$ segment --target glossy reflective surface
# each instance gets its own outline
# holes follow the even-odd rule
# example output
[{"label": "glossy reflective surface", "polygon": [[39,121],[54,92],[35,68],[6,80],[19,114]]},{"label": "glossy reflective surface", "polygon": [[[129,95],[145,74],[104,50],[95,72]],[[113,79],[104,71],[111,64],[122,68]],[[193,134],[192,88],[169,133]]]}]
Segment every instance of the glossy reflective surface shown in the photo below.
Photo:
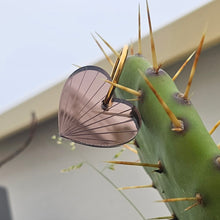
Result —
[{"label": "glossy reflective surface", "polygon": [[61,95],[60,102],[58,119],[60,136],[67,138],[77,143],[93,146],[102,147],[114,147],[128,142],[135,137],[139,128],[139,114],[136,109],[136,108],[126,101],[113,98],[108,109],[104,110],[102,106],[102,103],[111,85],[105,82],[106,79],[111,80],[110,76],[101,68],[94,66],[86,66],[75,71],[67,80],[65,84]]}]

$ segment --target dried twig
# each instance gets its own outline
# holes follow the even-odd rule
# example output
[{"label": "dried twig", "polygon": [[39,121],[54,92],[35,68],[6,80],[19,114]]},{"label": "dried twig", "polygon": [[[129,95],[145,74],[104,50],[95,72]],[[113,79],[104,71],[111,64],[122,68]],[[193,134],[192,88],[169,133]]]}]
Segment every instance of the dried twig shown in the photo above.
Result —
[{"label": "dried twig", "polygon": [[32,116],[32,120],[30,126],[30,130],[29,135],[27,139],[21,147],[11,154],[2,160],[0,162],[0,167],[4,165],[8,162],[13,159],[25,150],[30,144],[34,136],[36,130],[37,124],[37,119],[35,114],[33,111]]}]

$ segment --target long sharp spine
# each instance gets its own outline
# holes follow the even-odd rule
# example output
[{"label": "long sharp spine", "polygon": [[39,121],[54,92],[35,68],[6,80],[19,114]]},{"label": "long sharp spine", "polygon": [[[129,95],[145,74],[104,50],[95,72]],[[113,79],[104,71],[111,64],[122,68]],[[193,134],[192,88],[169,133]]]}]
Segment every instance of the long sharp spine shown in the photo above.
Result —
[{"label": "long sharp spine", "polygon": [[220,125],[220,119],[210,131],[209,133],[210,135],[214,133],[214,132]]},{"label": "long sharp spine", "polygon": [[195,53],[197,51],[193,51],[193,52],[186,60],[176,73],[173,77],[172,80],[175,81],[176,79],[180,74],[184,68],[191,59]]},{"label": "long sharp spine", "polygon": [[195,58],[191,71],[188,83],[183,97],[186,99],[188,98],[188,96],[191,85],[195,72],[199,57],[201,52],[205,37],[205,34],[203,34],[198,48],[196,53]]},{"label": "long sharp spine", "polygon": [[147,11],[148,21],[150,33],[151,46],[151,50],[152,56],[153,67],[155,71],[158,71],[158,65],[156,53],[155,45],[154,41],[152,28],[150,14],[149,8],[148,1],[146,0]]},{"label": "long sharp spine", "polygon": [[196,193],[196,196],[194,197],[189,197],[177,198],[173,198],[165,199],[157,201],[158,202],[174,202],[189,201],[195,201],[195,203],[184,209],[184,211],[188,211],[188,210],[192,209],[192,208],[197,206],[203,204],[203,200],[201,195],[200,193]]},{"label": "long sharp spine", "polygon": [[159,162],[156,164],[143,163],[137,162],[120,161],[107,161],[105,162],[114,164],[127,165],[137,166],[150,167],[157,168],[161,169],[161,163]]},{"label": "long sharp spine", "polygon": [[163,220],[161,219],[168,220],[176,220],[176,217],[174,216],[163,216],[165,217],[161,217],[151,218],[147,220]]},{"label": "long sharp spine", "polygon": [[139,3],[138,12],[138,54],[141,55],[142,53],[141,37],[141,20],[140,9],[140,5]]},{"label": "long sharp spine", "polygon": [[137,154],[137,150],[132,147],[128,146],[130,145],[124,144],[123,147],[131,151],[136,154]]},{"label": "long sharp spine", "polygon": [[106,82],[120,89],[136,96],[139,97],[142,95],[141,92],[134,90],[119,84],[113,82],[108,80],[105,80]]},{"label": "long sharp spine", "polygon": [[142,76],[147,84],[150,88],[153,93],[154,93],[161,105],[164,109],[172,122],[174,125],[173,129],[172,130],[176,131],[180,131],[184,130],[184,126],[182,121],[178,120],[174,113],[173,113],[161,97],[154,88],[153,86],[146,76],[140,71],[139,71]]},{"label": "long sharp spine", "polygon": [[146,185],[132,186],[122,187],[118,188],[118,190],[122,190],[133,189],[148,188],[152,188],[155,187],[151,184],[152,185]]},{"label": "long sharp spine", "polygon": [[120,55],[107,41],[99,34],[96,32],[96,33],[98,36],[106,45],[113,53],[116,57],[119,57]]},{"label": "long sharp spine", "polygon": [[91,34],[94,40],[104,55],[105,57],[112,67],[114,66],[114,63],[104,50],[103,48],[98,41],[94,36],[95,35]]}]

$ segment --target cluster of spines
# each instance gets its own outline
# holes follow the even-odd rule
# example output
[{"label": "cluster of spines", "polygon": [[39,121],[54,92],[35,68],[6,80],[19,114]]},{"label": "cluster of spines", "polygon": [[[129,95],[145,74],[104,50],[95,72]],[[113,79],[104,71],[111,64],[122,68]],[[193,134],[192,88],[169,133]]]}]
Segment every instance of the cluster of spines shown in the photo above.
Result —
[{"label": "cluster of spines", "polygon": [[[184,68],[195,54],[195,58],[192,67],[189,79],[184,93],[179,95],[185,102],[189,102],[189,97],[188,99],[190,89],[195,72],[199,57],[201,52],[205,37],[205,32],[201,39],[197,50],[192,52],[190,56],[186,60],[173,77],[172,79],[174,82]],[[172,131],[176,132],[180,132],[184,130],[184,122],[178,119],[155,89],[144,73],[139,69],[140,76],[141,75],[146,83],[154,94],[169,117],[172,123]],[[152,58],[153,64],[153,70],[154,74],[158,74],[161,65],[158,65],[155,46],[151,22],[149,9],[148,2],[146,1],[148,21],[149,25]],[[184,211],[188,211],[194,207],[203,204],[203,199],[201,193],[196,193],[193,197],[177,198],[170,198],[161,200],[156,202],[163,202],[167,203],[171,202],[194,201],[193,205],[186,207]],[[160,160],[157,164],[142,163],[138,162],[116,161],[108,161],[108,163],[116,164],[137,166],[154,168],[154,172],[162,173],[164,168]],[[116,87],[127,92],[132,94],[137,97],[131,100],[132,101],[141,99],[142,95],[142,91],[137,91],[119,84],[116,82],[119,80],[113,80],[111,81],[105,81],[112,85],[112,87]],[[137,55],[142,55],[141,34],[140,4],[138,10],[138,51]],[[122,56],[103,38],[97,33],[97,35],[113,53],[117,57],[118,63]],[[132,186],[121,187],[117,190],[122,190],[142,188],[156,188],[153,183],[148,185]],[[104,50],[101,45],[96,38],[92,35],[95,41],[103,53],[107,60],[114,69],[115,65],[114,63]],[[177,216],[173,215],[171,216],[152,218],[153,219],[168,219],[177,220]],[[214,127],[209,131],[210,136],[216,129],[220,124],[219,120]],[[130,47],[130,54],[134,56],[133,43]],[[216,163],[220,164],[220,157],[216,158]],[[120,75],[120,73],[117,74]]]}]

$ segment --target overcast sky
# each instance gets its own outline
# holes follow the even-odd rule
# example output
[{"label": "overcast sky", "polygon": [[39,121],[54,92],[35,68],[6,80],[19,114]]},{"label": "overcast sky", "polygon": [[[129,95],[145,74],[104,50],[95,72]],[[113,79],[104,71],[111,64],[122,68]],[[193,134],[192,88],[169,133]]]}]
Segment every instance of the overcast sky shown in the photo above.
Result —
[{"label": "overcast sky", "polygon": [[[109,1],[99,0],[8,0],[6,1],[1,1],[0,14],[0,83],[1,81],[0,94],[1,101],[0,108],[0,113],[12,107],[45,89],[53,85],[60,80],[63,79],[75,69],[71,64],[86,65],[91,64],[103,57],[101,53],[92,39],[90,33],[96,31],[98,32],[116,48],[120,48],[124,44],[136,39],[137,31],[137,14],[138,2],[141,6],[143,22],[142,29],[145,35],[147,31],[146,25],[145,0],[113,0]],[[182,1],[170,0],[149,0],[153,29],[155,30],[201,6],[212,0],[186,0]]]}]

